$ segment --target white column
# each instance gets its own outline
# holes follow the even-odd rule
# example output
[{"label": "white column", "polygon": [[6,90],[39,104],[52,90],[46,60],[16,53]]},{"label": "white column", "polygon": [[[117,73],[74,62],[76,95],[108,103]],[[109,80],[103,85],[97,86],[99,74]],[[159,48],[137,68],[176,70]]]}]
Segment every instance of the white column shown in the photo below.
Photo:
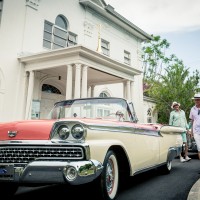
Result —
[{"label": "white column", "polygon": [[90,97],[91,97],[91,86],[88,86],[87,96]]},{"label": "white column", "polygon": [[123,82],[123,98],[126,99],[126,82]]},{"label": "white column", "polygon": [[126,98],[129,102],[130,100],[130,82],[131,81],[127,80],[126,85]]},{"label": "white column", "polygon": [[80,90],[81,86],[80,88],[81,82],[81,64],[75,64],[75,81],[74,94],[74,98],[80,98]]},{"label": "white column", "polygon": [[34,72],[32,71],[30,71],[29,75],[28,90],[27,96],[26,107],[25,119],[31,119],[31,114],[32,98],[33,94],[34,82]]},{"label": "white column", "polygon": [[131,94],[131,101],[134,102],[134,97],[135,99],[134,94],[134,81],[131,81],[130,86],[130,88],[131,92],[130,90]]},{"label": "white column", "polygon": [[82,69],[82,83],[81,92],[81,96],[82,98],[86,98],[87,96],[87,83],[88,75],[87,77],[88,67],[87,66],[83,66]]},{"label": "white column", "polygon": [[94,87],[96,86],[92,85],[91,88],[91,97],[94,97]]},{"label": "white column", "polygon": [[72,99],[72,65],[67,65],[67,73],[66,88],[66,101],[68,99]]}]

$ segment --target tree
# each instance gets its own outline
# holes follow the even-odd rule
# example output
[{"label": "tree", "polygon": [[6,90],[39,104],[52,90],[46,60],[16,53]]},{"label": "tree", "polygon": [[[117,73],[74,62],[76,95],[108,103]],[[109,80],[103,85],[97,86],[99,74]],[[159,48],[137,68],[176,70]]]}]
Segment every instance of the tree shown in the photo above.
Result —
[{"label": "tree", "polygon": [[144,81],[145,89],[144,94],[155,99],[157,103],[156,107],[158,112],[158,122],[166,124],[169,120],[169,115],[171,111],[171,104],[174,100],[181,103],[181,107],[186,113],[186,117],[188,117],[190,109],[193,105],[193,101],[191,99],[195,92],[199,90],[198,86],[200,78],[199,73],[200,72],[196,70],[191,76],[189,69],[184,66],[183,62],[174,55],[169,56],[169,58],[165,56],[165,50],[169,47],[169,43],[166,40],[162,41],[160,37],[156,36],[153,40],[151,46],[151,42],[148,43],[146,47],[144,47]]},{"label": "tree", "polygon": [[[164,39],[162,40],[160,36],[151,36],[154,38],[150,41],[147,41],[144,46],[143,49],[144,52],[143,57],[143,76],[145,81],[148,82],[153,82],[159,78],[159,74],[162,74],[163,69],[166,64],[169,63],[170,59],[165,55],[166,51],[169,48],[170,44],[166,41],[168,40]],[[172,56],[171,60],[173,58],[173,54]]]}]

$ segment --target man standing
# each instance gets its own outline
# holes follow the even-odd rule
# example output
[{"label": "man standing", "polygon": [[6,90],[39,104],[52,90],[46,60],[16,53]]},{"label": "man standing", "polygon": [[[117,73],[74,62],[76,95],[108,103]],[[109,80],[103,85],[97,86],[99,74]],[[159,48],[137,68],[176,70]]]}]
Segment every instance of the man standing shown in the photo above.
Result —
[{"label": "man standing", "polygon": [[195,105],[191,108],[189,117],[192,121],[190,122],[192,123],[191,134],[194,138],[196,143],[198,152],[198,157],[200,161],[200,93],[197,93],[197,95],[196,93],[192,99],[194,99]]},{"label": "man standing", "polygon": [[[171,107],[173,110],[170,114],[169,125],[181,127],[186,129],[187,131],[188,129],[188,125],[187,120],[185,114],[185,112],[181,109],[180,108],[180,103],[174,102],[173,102],[171,106]],[[181,154],[180,157],[180,162],[185,162],[191,160],[190,156],[189,158],[188,155],[188,149],[186,131],[182,133],[181,134],[183,142],[183,143],[185,146],[185,159]]]}]

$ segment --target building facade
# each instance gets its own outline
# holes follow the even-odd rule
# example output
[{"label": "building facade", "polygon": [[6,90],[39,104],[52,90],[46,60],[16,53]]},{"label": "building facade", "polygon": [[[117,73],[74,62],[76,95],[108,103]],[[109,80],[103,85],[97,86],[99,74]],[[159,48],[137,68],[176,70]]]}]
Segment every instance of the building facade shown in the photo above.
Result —
[{"label": "building facade", "polygon": [[[25,119],[41,119],[46,117],[55,102],[66,99],[103,96],[121,97],[133,102],[135,107],[136,113],[140,122],[150,122],[147,114],[149,110],[148,104],[152,109],[154,103],[150,102],[143,97],[141,46],[142,42],[151,39],[149,35],[116,12],[112,6],[106,4],[105,0],[19,0],[15,1],[11,0],[0,0],[0,112],[0,121],[7,121]],[[155,122],[157,115],[151,117],[151,122]]]}]

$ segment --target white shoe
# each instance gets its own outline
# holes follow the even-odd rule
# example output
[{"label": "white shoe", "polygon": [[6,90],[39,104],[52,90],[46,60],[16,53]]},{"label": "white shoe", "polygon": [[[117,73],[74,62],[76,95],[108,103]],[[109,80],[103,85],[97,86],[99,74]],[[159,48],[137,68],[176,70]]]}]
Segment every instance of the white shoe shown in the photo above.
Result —
[{"label": "white shoe", "polygon": [[180,157],[180,162],[186,162],[186,160],[182,157]]},{"label": "white shoe", "polygon": [[185,158],[186,162],[187,161],[191,160],[191,158],[187,156]]}]

